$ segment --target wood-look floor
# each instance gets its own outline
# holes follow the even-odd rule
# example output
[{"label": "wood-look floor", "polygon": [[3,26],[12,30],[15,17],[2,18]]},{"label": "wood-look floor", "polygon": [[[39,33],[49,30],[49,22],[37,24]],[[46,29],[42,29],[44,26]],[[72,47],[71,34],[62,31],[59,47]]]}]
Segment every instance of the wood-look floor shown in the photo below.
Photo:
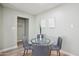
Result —
[{"label": "wood-look floor", "polygon": [[[0,52],[0,56],[23,56],[24,49],[23,48],[21,44],[18,46],[18,48],[11,50],[3,52]],[[51,51],[51,56],[57,56],[57,55],[56,51]],[[25,56],[31,56],[32,55],[32,51],[30,49],[28,52],[28,55]],[[67,56],[62,52],[59,54],[62,56]]]}]

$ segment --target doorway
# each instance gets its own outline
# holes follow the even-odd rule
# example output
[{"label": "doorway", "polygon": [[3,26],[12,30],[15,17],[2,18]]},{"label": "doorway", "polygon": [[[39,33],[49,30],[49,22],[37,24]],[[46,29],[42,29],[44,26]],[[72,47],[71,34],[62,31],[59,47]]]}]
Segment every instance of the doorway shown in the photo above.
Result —
[{"label": "doorway", "polygon": [[17,18],[17,46],[20,47],[22,46],[22,41],[23,37],[24,37],[28,38],[28,34],[29,30],[28,32],[29,26],[29,19],[28,18],[18,17]]}]

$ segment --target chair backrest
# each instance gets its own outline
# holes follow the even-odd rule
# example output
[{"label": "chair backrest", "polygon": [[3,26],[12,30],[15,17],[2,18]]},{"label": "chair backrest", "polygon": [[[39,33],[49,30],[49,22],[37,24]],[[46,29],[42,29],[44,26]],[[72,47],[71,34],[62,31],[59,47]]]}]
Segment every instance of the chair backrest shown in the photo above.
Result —
[{"label": "chair backrest", "polygon": [[62,38],[60,37],[58,37],[57,45],[59,48],[60,50],[62,46]]},{"label": "chair backrest", "polygon": [[33,45],[32,48],[32,56],[48,56],[49,51],[49,47],[47,46],[37,45]]}]

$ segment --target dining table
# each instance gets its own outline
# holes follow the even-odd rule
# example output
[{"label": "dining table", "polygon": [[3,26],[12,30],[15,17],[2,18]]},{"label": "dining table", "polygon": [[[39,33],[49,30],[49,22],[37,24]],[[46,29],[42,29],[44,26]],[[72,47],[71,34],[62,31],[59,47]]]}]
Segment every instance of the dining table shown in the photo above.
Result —
[{"label": "dining table", "polygon": [[47,46],[51,45],[50,39],[46,38],[33,38],[31,41],[32,44],[43,45],[49,45]]},{"label": "dining table", "polygon": [[32,46],[32,55],[35,56],[45,56],[49,55],[50,42],[50,40],[46,38],[34,38],[31,40]]}]

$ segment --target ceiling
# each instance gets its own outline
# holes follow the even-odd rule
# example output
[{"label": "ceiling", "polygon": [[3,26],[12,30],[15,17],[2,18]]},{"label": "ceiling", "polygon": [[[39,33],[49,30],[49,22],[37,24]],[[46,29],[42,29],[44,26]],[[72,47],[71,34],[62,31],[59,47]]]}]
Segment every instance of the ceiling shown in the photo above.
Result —
[{"label": "ceiling", "polygon": [[26,12],[33,15],[37,15],[38,14],[46,11],[54,8],[58,6],[59,5],[61,4],[59,3],[3,3],[2,5],[5,7],[11,8],[25,12]]}]

